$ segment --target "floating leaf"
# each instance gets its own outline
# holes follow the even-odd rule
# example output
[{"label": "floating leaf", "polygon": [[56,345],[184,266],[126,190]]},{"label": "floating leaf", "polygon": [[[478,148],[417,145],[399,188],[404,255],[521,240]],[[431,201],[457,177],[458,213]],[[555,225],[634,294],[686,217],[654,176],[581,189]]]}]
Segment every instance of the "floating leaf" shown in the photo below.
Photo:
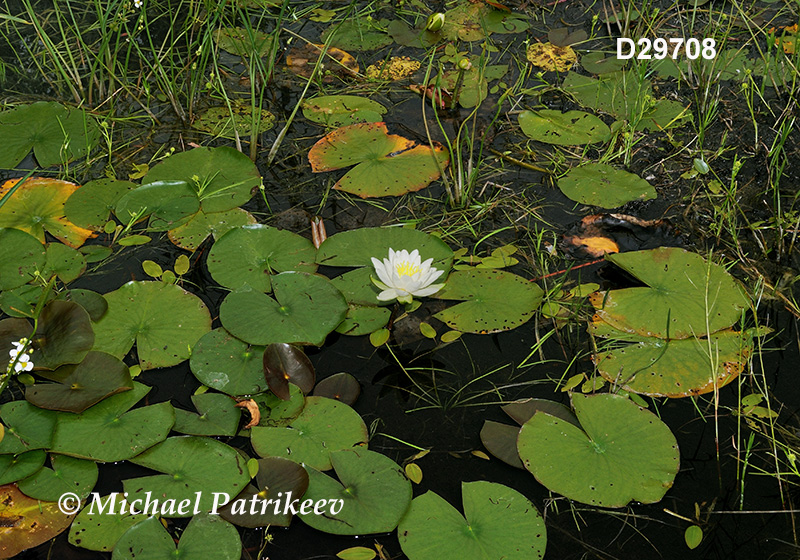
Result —
[{"label": "floating leaf", "polygon": [[444,560],[458,560],[468,558],[472,560],[530,560],[543,558],[546,545],[545,525],[541,516],[533,505],[524,495],[504,485],[483,481],[461,482],[464,516],[437,494],[430,491],[414,499],[409,510],[398,527],[401,548],[409,560],[426,560],[432,558]]},{"label": "floating leaf", "polygon": [[679,454],[676,441],[668,427],[650,412],[639,407],[626,397],[610,394],[586,395],[572,394],[572,406],[583,429],[543,412],[538,412],[522,427],[518,441],[518,450],[525,466],[548,489],[580,502],[601,507],[623,507],[632,500],[647,503],[657,503],[671,486],[679,468]]},{"label": "floating leaf", "polygon": [[368,438],[366,426],[360,416],[351,408],[343,403],[322,397],[307,397],[305,407],[300,415],[292,421],[288,428],[254,427],[251,431],[251,441],[254,449],[261,457],[284,457],[299,463],[303,463],[319,470],[327,470],[331,468],[331,453],[336,450],[345,449],[366,444]]},{"label": "floating leaf", "polygon": [[464,301],[458,304],[433,315],[452,328],[465,332],[482,333],[498,332],[518,327],[528,321],[541,303],[543,292],[537,285],[509,272],[487,269],[475,269],[453,272],[448,278],[445,287],[434,296],[439,299]]},{"label": "floating leaf", "polygon": [[236,435],[241,415],[240,409],[236,407],[236,401],[229,396],[217,393],[205,393],[192,396],[192,402],[197,410],[198,414],[175,408],[175,423],[173,430],[180,433],[203,436],[232,436]]},{"label": "floating leaf", "polygon": [[274,394],[283,400],[290,400],[289,382],[295,385],[305,394],[310,393],[315,383],[315,371],[311,362],[302,350],[290,344],[282,343],[272,343],[266,347],[263,357],[264,374],[270,389]]},{"label": "floating leaf", "polygon": [[31,358],[36,367],[54,369],[65,364],[78,364],[84,360],[95,341],[95,337],[89,316],[85,309],[76,303],[67,301],[53,300],[44,307],[39,317],[37,330],[32,337],[33,347]]},{"label": "floating leaf", "polygon": [[[185,181],[179,181],[165,180],[142,185],[135,189],[129,191],[119,198],[115,207],[115,213],[119,220],[126,224],[134,220],[151,216],[149,227],[157,232],[170,229],[186,222],[188,218],[199,210],[199,203],[196,193],[190,184]],[[119,244],[125,244],[120,239]]]},{"label": "floating leaf", "polygon": [[64,204],[64,214],[69,221],[80,227],[97,232],[102,231],[119,199],[129,191],[139,187],[135,183],[128,181],[106,178],[89,181],[72,193]]},{"label": "floating leaf", "polygon": [[611,132],[608,126],[596,116],[579,111],[569,111],[565,113],[555,110],[542,110],[538,111],[523,111],[519,116],[519,123],[522,130],[526,135],[535,140],[551,144],[566,146],[606,141],[610,136]]},{"label": "floating leaf", "polygon": [[257,394],[268,389],[263,373],[262,357],[264,346],[253,346],[239,340],[220,328],[209,332],[199,339],[193,350],[190,362],[192,372],[202,384],[233,396]]},{"label": "floating leaf", "polygon": [[98,479],[98,468],[96,462],[60,455],[50,455],[52,468],[42,468],[36,473],[18,483],[18,487],[26,496],[43,501],[58,501],[60,497],[69,492],[78,495],[81,499],[85,499],[93,489]]},{"label": "floating leaf", "polygon": [[227,211],[206,213],[201,210],[192,216],[184,223],[172,229],[168,233],[170,241],[179,247],[192,251],[196,250],[210,234],[216,240],[232,229],[256,223],[256,219],[248,212],[240,208],[235,208]]},{"label": "floating leaf", "polygon": [[38,408],[23,400],[4,403],[0,408],[0,418],[5,426],[5,434],[0,444],[0,454],[18,454],[30,450],[49,449],[53,441],[53,434],[57,419],[56,413]]},{"label": "floating leaf", "polygon": [[453,70],[442,73],[436,78],[440,81],[438,85],[455,94],[456,86],[461,75],[461,83],[457,101],[461,107],[468,108],[480,105],[488,94],[488,82],[501,78],[508,70],[508,65],[490,65],[480,68],[476,64],[466,71]]},{"label": "floating leaf", "polygon": [[203,334],[210,330],[211,319],[208,309],[200,299],[177,286],[156,282],[140,282],[130,281],[115,291],[104,295],[110,307],[101,320],[95,323],[96,338],[94,348],[123,359],[136,341],[139,360],[142,369],[150,369],[175,365],[189,358],[190,350]]},{"label": "floating leaf", "polygon": [[600,206],[604,208],[614,208],[635,200],[651,200],[657,196],[654,188],[645,180],[634,174],[616,169],[607,164],[591,163],[572,169],[558,181],[558,187],[566,196],[572,200],[585,204]]},{"label": "floating leaf", "polygon": [[46,257],[45,249],[36,238],[25,232],[16,229],[0,228],[0,291],[10,290],[24,285],[34,278],[37,271],[42,271],[45,265]]},{"label": "floating leaf", "polygon": [[215,37],[218,47],[232,54],[243,57],[250,57],[254,55],[259,58],[267,56],[271,53],[273,44],[272,37],[264,32],[252,28],[248,29],[239,27],[224,27],[217,30]]},{"label": "floating leaf", "polygon": [[57,414],[58,421],[52,437],[52,445],[48,446],[52,452],[103,462],[111,462],[129,459],[166,438],[174,422],[174,410],[169,401],[129,410],[150,391],[150,387],[134,382],[134,389],[107,398],[80,414],[62,412]]},{"label": "floating leaf", "polygon": [[175,542],[157,517],[152,517],[133,526],[120,537],[112,555],[112,560],[171,560],[178,557],[184,560],[204,560],[209,558],[209,550],[213,550],[214,560],[239,560],[242,553],[241,540],[235,527],[217,515],[203,514],[193,517],[182,534],[176,548]]},{"label": "floating leaf", "polygon": [[488,420],[486,420],[481,430],[480,435],[481,441],[488,451],[494,456],[511,466],[524,469],[524,465],[520,459],[517,447],[517,440],[520,429],[518,426],[513,426]]},{"label": "floating leaf", "polygon": [[271,292],[271,276],[276,273],[287,271],[315,272],[317,268],[315,262],[316,250],[311,241],[291,232],[260,224],[253,224],[232,229],[215,242],[208,255],[207,266],[214,280],[233,291],[248,285],[258,292]]},{"label": "floating leaf", "polygon": [[284,427],[290,425],[301,413],[305,406],[306,399],[302,392],[296,385],[290,384],[289,387],[290,397],[288,401],[281,399],[271,392],[262,393],[258,395],[254,395],[252,400],[256,402],[260,415],[260,419],[258,425],[264,427]]},{"label": "floating leaf", "polygon": [[298,272],[283,272],[271,278],[275,300],[262,293],[246,289],[233,292],[226,297],[220,308],[220,318],[224,327],[235,336],[252,344],[264,345],[280,342],[322,346],[327,335],[346,317],[347,305],[343,297],[327,279],[316,275]]},{"label": "floating leaf", "polygon": [[71,301],[78,304],[86,310],[91,320],[96,321],[100,319],[106,312],[108,308],[108,304],[102,295],[90,290],[80,289],[72,289],[58,295],[67,301]]},{"label": "floating leaf", "polygon": [[597,79],[581,75],[574,72],[569,72],[563,83],[562,88],[584,106],[611,114],[620,119],[634,120],[646,112],[646,98],[652,98],[652,86],[650,80],[642,79],[630,72],[620,72],[604,75]]},{"label": "floating leaf", "polygon": [[[368,306],[356,305],[350,304],[345,318],[336,329],[336,332],[351,336],[358,336],[371,333],[385,326],[389,321],[391,317],[391,310],[384,307]],[[358,272],[365,269],[360,269],[352,272]]]},{"label": "floating leaf", "polygon": [[703,539],[703,529],[696,525],[690,525],[686,530],[684,535],[687,546],[690,550],[697,548],[701,543]]},{"label": "floating leaf", "polygon": [[[325,52],[325,58],[320,65],[319,71],[322,76],[322,81],[328,83],[333,81],[334,77],[347,78],[357,75],[359,71],[359,67],[354,57],[345,51],[334,47],[329,47]],[[286,63],[289,70],[294,73],[305,78],[310,78],[319,59],[324,49],[324,45],[306,43],[289,51],[286,56]]]},{"label": "floating leaf", "polygon": [[[126,531],[134,525],[149,518],[147,514],[131,514],[129,507],[121,495],[115,493],[111,495],[93,498],[89,505],[82,510],[75,518],[70,528],[69,535],[70,544],[91,550],[111,552],[119,539]],[[89,513],[93,508],[96,513]],[[125,513],[121,513],[124,508]]]},{"label": "floating leaf", "polygon": [[324,379],[317,384],[314,389],[313,395],[337,400],[351,406],[356,402],[361,391],[359,382],[355,377],[350,374],[345,372],[340,372]]},{"label": "floating leaf", "polygon": [[327,28],[321,35],[321,41],[339,49],[365,51],[379,49],[389,45],[393,42],[392,38],[383,31],[372,24],[372,19],[358,17],[341,22],[338,22]]},{"label": "floating leaf", "polygon": [[[24,231],[34,236],[44,245],[46,231],[64,243],[72,247],[79,247],[89,238],[95,236],[94,232],[77,226],[66,218],[64,207],[66,200],[80,187],[75,184],[55,179],[39,178],[26,179],[22,184],[0,209],[0,228],[13,228]],[[0,185],[0,198],[10,191],[21,179],[11,179]]]},{"label": "floating leaf", "polygon": [[593,293],[589,301],[596,307],[598,317],[618,330],[661,338],[680,338],[701,337],[731,326],[740,318],[742,311],[748,308],[748,299],[734,279],[721,266],[704,260],[701,256],[679,248],[661,248],[606,256],[606,258],[648,286]]},{"label": "floating leaf", "polygon": [[445,21],[440,31],[441,35],[451,40],[474,41],[482,40],[494,32],[501,33],[515,33],[525,31],[529,25],[524,21],[507,12],[495,10],[483,3],[473,3],[469,2],[459,4],[445,13]]},{"label": "floating leaf", "polygon": [[13,483],[0,487],[0,559],[7,559],[12,558],[26,549],[34,547],[51,539],[66,529],[70,524],[75,515],[66,515],[59,510],[58,502],[43,502],[25,496]]},{"label": "floating leaf", "polygon": [[580,63],[583,68],[588,72],[595,74],[602,74],[621,71],[627,63],[625,59],[620,59],[615,56],[607,56],[603,51],[593,51],[582,55]]},{"label": "floating leaf", "polygon": [[[411,251],[417,248],[423,261],[432,258],[434,267],[448,271],[453,262],[453,251],[438,237],[410,228],[387,227],[389,228],[363,228],[337,233],[324,241],[317,252],[317,263],[321,265],[345,267],[372,267],[371,258],[387,259],[389,249]],[[355,299],[354,302],[376,303],[372,301]]]},{"label": "floating leaf", "polygon": [[26,478],[32,475],[41,469],[44,464],[46,457],[46,453],[42,450],[35,450],[14,455],[12,454],[4,454],[0,455],[0,486]]},{"label": "floating leaf", "polygon": [[69,283],[81,276],[86,268],[86,260],[82,253],[66,245],[59,243],[48,243],[46,246],[46,265],[44,271],[42,271],[42,276],[48,278],[55,274],[63,284]]},{"label": "floating leaf", "polygon": [[37,102],[27,105],[21,105],[7,111],[0,112],[0,133],[3,139],[3,150],[0,156],[0,168],[10,169],[16,167],[32,149],[40,168],[45,168],[71,161],[86,156],[99,140],[99,131],[95,118],[80,109],[69,108],[54,102]]},{"label": "floating leaf", "polygon": [[[367,67],[364,74],[369,78],[379,80],[399,81],[409,77],[420,69],[421,63],[406,56],[394,56],[386,60],[379,61],[374,64]],[[341,123],[340,125],[349,124],[353,123]],[[381,120],[380,118],[373,122]]]},{"label": "floating leaf", "polygon": [[[238,137],[249,137],[253,135],[253,108],[248,104],[234,104],[229,107],[212,107],[199,114],[196,120],[192,122],[192,127],[217,137],[234,139]],[[276,116],[267,111],[256,107],[255,114],[255,120],[256,134],[260,134],[269,130],[275,126]]]},{"label": "floating leaf", "polygon": [[363,97],[350,95],[333,95],[331,96],[320,96],[312,98],[303,102],[302,107],[304,117],[311,121],[330,127],[336,127],[363,122],[380,122],[387,109],[379,103]]},{"label": "floating leaf", "polygon": [[361,123],[342,127],[330,133],[318,141],[309,152],[308,158],[314,173],[330,171],[356,165],[335,184],[333,188],[358,195],[363,198],[382,196],[397,196],[422,189],[438,178],[449,162],[448,151],[442,146],[436,143],[433,149],[397,135],[389,135],[385,122]]},{"label": "floating leaf", "polygon": [[412,29],[403,20],[392,20],[387,27],[387,32],[399,45],[425,49],[434,45],[442,39],[440,32],[433,32],[428,30],[424,27]]},{"label": "floating leaf", "polygon": [[364,547],[350,547],[352,548],[345,549],[337,553],[337,557],[343,560],[373,560],[377,554],[375,550]]},{"label": "floating leaf", "polygon": [[315,529],[338,535],[361,535],[387,532],[394,529],[407,509],[412,497],[411,485],[398,465],[386,456],[366,449],[344,449],[330,453],[330,460],[338,481],[318,471],[311,465],[306,466],[309,476],[309,487],[303,499],[314,501],[327,500],[329,508],[339,507],[340,511],[333,515],[299,514],[302,520]]},{"label": "floating leaf", "polygon": [[528,46],[526,52],[526,57],[529,62],[538,67],[546,71],[567,72],[577,61],[577,56],[574,50],[569,46],[558,46],[548,42],[546,43],[533,43]]}]

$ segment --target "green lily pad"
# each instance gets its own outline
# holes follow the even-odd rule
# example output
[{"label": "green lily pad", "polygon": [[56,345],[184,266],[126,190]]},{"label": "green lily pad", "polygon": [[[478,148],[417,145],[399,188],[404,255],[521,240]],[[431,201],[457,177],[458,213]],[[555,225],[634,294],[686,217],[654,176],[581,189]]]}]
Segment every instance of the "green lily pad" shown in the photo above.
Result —
[{"label": "green lily pad", "polygon": [[37,500],[57,502],[61,496],[68,492],[76,494],[82,499],[88,496],[96,484],[98,477],[98,467],[96,462],[59,455],[50,455],[52,468],[44,467],[34,474],[18,483],[18,488],[26,495]]},{"label": "green lily pad", "polygon": [[34,450],[15,455],[11,454],[4,454],[0,455],[0,485],[4,485],[13,482],[29,477],[41,469],[44,464],[46,457],[46,453],[42,450]]},{"label": "green lily pad", "polygon": [[439,299],[464,301],[433,315],[452,328],[463,332],[484,333],[498,332],[515,328],[527,322],[538,308],[543,296],[543,291],[537,285],[509,272],[489,269],[475,269],[454,272],[449,276],[444,288],[433,296]]},{"label": "green lily pad", "polygon": [[[133,526],[149,518],[147,514],[131,514],[127,502],[123,509],[124,498],[118,494],[111,495],[94,498],[75,518],[70,528],[68,540],[72,545],[91,550],[109,552],[113,550],[120,537]],[[124,508],[125,513],[121,513]]]},{"label": "green lily pad", "polygon": [[596,142],[604,142],[610,137],[611,132],[608,126],[596,116],[580,111],[569,111],[564,113],[556,110],[542,110],[538,111],[523,111],[519,116],[519,123],[522,130],[527,136],[535,140],[547,143],[565,146],[578,145]]},{"label": "green lily pad", "polygon": [[[388,34],[370,23],[372,19],[357,17],[341,22],[337,22],[326,29],[321,35],[321,42],[340,49],[357,51],[376,50],[392,44],[393,40]],[[328,42],[329,36],[332,39]]]},{"label": "green lily pad", "polygon": [[243,57],[249,57],[254,55],[260,58],[266,56],[271,53],[273,44],[271,36],[263,32],[253,28],[249,29],[238,27],[224,27],[217,30],[215,40],[220,48],[232,54]]},{"label": "green lily pad", "polygon": [[[39,284],[27,284],[13,289],[0,292],[0,309],[10,317],[19,318],[26,318],[34,316],[36,306],[44,291],[44,287]],[[51,292],[46,300],[51,300],[56,295]]]},{"label": "green lily pad", "polygon": [[85,309],[92,321],[97,321],[105,314],[108,308],[107,302],[102,295],[90,290],[82,289],[73,289],[63,292],[58,295],[59,299],[75,302]]},{"label": "green lily pad", "polygon": [[546,533],[544,521],[534,506],[524,495],[504,485],[485,481],[462,482],[463,516],[451,505],[437,494],[430,491],[414,499],[409,510],[398,527],[401,548],[409,560],[424,560],[435,558],[442,560],[459,560],[467,558],[474,560],[530,560],[543,558],[546,545]]},{"label": "green lily pad", "polygon": [[331,468],[331,453],[335,451],[365,445],[368,439],[367,428],[360,416],[349,406],[340,402],[322,397],[307,397],[305,407],[299,416],[287,428],[263,427],[253,427],[251,431],[251,441],[254,449],[261,457],[283,457],[312,467],[319,470],[327,470]]},{"label": "green lily pad", "polygon": [[45,168],[71,161],[86,156],[98,142],[99,130],[96,120],[82,109],[69,108],[54,102],[37,102],[27,105],[23,105],[0,113],[0,135],[3,139],[3,150],[0,156],[0,168],[11,169],[21,162],[32,149],[40,167]]},{"label": "green lily pad", "polygon": [[33,348],[31,359],[37,368],[55,369],[65,364],[77,364],[84,360],[96,340],[89,316],[85,309],[76,303],[67,301],[54,300],[45,305],[39,317],[38,327],[32,338]]},{"label": "green lily pad", "polygon": [[[234,104],[230,107],[212,107],[202,112],[192,124],[192,127],[217,137],[236,139],[237,133],[240,138],[253,136],[253,108],[248,104]],[[256,135],[271,129],[275,126],[276,117],[270,112],[256,108],[255,117]]]},{"label": "green lily pad", "polygon": [[734,279],[719,265],[705,261],[700,255],[678,248],[661,248],[606,256],[606,258],[648,286],[593,293],[589,298],[599,318],[618,330],[661,338],[679,338],[701,337],[729,327],[740,319],[742,311],[749,307],[748,299]]},{"label": "green lily pad", "polygon": [[261,178],[255,165],[247,156],[230,147],[220,147],[212,148],[200,147],[171,156],[152,168],[142,180],[143,184],[161,181],[186,181],[191,186],[200,202],[202,210],[207,213],[227,211],[246,203],[252,196],[252,189],[261,185]]},{"label": "green lily pad", "polygon": [[615,208],[635,200],[650,200],[656,198],[656,191],[648,182],[634,174],[616,169],[607,164],[591,163],[572,169],[558,181],[558,188],[569,198],[577,202],[608,208]]},{"label": "green lily pad", "polygon": [[45,265],[46,259],[45,249],[37,239],[28,233],[16,229],[0,228],[0,290],[4,291],[20,287],[33,279],[36,271],[42,271]]},{"label": "green lily pad", "polygon": [[580,502],[601,507],[622,507],[634,500],[644,503],[657,503],[671,486],[678,471],[680,456],[675,438],[666,425],[650,412],[638,406],[626,397],[610,394],[599,394],[588,396],[572,394],[573,408],[582,428],[543,412],[538,412],[522,427],[518,441],[518,450],[525,466],[548,489]]},{"label": "green lily pad", "polygon": [[130,281],[115,291],[104,295],[109,307],[107,312],[95,325],[96,336],[94,349],[111,354],[122,359],[136,341],[139,360],[142,369],[151,369],[175,365],[189,358],[191,349],[206,332],[210,331],[211,319],[208,309],[199,298],[175,285],[165,284],[161,282],[142,282]]},{"label": "green lily pad", "polygon": [[218,239],[232,229],[256,223],[256,219],[248,212],[240,208],[235,208],[227,211],[206,213],[201,210],[192,216],[184,223],[168,232],[169,239],[177,246],[194,252],[210,234],[214,239]]},{"label": "green lily pad", "polygon": [[661,99],[643,115],[642,120],[636,125],[636,130],[645,131],[656,132],[682,126],[687,120],[692,121],[692,114],[690,110],[679,102],[671,100]]},{"label": "green lily pad", "polygon": [[224,493],[234,497],[243,490],[250,480],[244,457],[235,449],[211,438],[191,436],[170,437],[130,460],[134,463],[164,473],[156,475],[124,480],[123,484],[129,503],[141,498],[143,504],[148,491],[162,500],[175,500],[176,505],[187,499],[190,507],[182,512],[178,510],[163,512],[164,517],[191,517],[196,503],[199,510],[210,511],[219,497],[214,493]]},{"label": "green lily pad", "polygon": [[129,459],[165,439],[174,423],[174,409],[168,402],[164,402],[129,410],[150,391],[150,387],[134,382],[134,389],[107,398],[80,414],[62,412],[57,414],[58,421],[52,436],[52,445],[48,446],[52,452],[102,462],[113,462]]},{"label": "green lily pad", "polygon": [[330,96],[320,96],[312,98],[303,102],[302,107],[304,117],[311,121],[330,127],[337,127],[364,122],[380,122],[387,109],[379,103],[364,97],[349,95],[332,95]]},{"label": "green lily pad", "polygon": [[305,396],[298,386],[289,383],[290,399],[286,400],[281,399],[272,392],[268,392],[253,396],[252,398],[258,405],[261,417],[258,426],[265,427],[285,427],[290,425],[301,413],[305,406],[306,401]]},{"label": "green lily pad", "polygon": [[235,291],[247,285],[256,291],[267,292],[271,290],[271,275],[279,272],[290,271],[315,272],[317,268],[315,262],[316,250],[311,241],[291,232],[260,224],[254,224],[232,229],[215,242],[208,255],[207,264],[209,271],[214,279],[223,286]]},{"label": "green lily pad", "polygon": [[441,171],[450,163],[447,149],[437,143],[433,147],[421,145],[400,136],[389,134],[384,122],[354,124],[336,129],[318,141],[309,152],[308,157],[314,173],[331,171],[355,165],[353,169],[348,172],[334,185],[335,189],[355,194],[363,198],[383,196],[396,196],[421,190],[440,177]]},{"label": "green lily pad", "polygon": [[48,541],[64,531],[70,524],[74,516],[62,513],[57,502],[44,502],[25,496],[13,483],[0,487],[0,503],[2,507],[0,511],[0,559],[11,559],[23,551]]},{"label": "green lily pad", "polygon": [[[331,279],[332,284],[343,294],[348,304],[362,306],[369,306],[373,307],[381,305],[388,305],[389,302],[378,301],[377,296],[381,290],[372,282],[371,278],[377,276],[373,267],[370,263],[368,264],[347,272]],[[329,246],[325,246],[324,251],[329,254],[328,249]],[[388,255],[388,248],[386,253],[380,257],[381,259]]]},{"label": "green lily pad", "polygon": [[262,357],[264,346],[253,346],[239,340],[220,328],[205,334],[194,347],[190,361],[190,368],[197,379],[206,386],[233,396],[257,394],[268,389],[263,373]]},{"label": "green lily pad", "polygon": [[199,413],[195,413],[175,408],[175,423],[173,430],[179,433],[202,436],[235,436],[241,415],[241,410],[235,406],[236,402],[229,396],[217,393],[205,393],[192,396],[192,401]]},{"label": "green lily pad", "polygon": [[345,318],[335,330],[340,333],[351,336],[358,336],[371,333],[385,326],[389,321],[391,317],[391,310],[384,307],[355,305],[350,304]]},{"label": "green lily pad", "polygon": [[752,339],[744,333],[724,330],[713,334],[707,339],[690,338],[681,340],[644,337],[617,331],[624,335],[637,337],[636,344],[597,353],[593,357],[599,371],[603,377],[628,391],[653,396],[681,397],[702,394],[714,391],[732,381],[746,366],[753,350]]},{"label": "green lily pad", "polygon": [[5,426],[5,436],[0,442],[0,454],[17,454],[32,450],[50,448],[54,438],[53,434],[57,420],[57,413],[38,408],[23,400],[19,400],[6,403],[0,406],[0,419]]},{"label": "green lily pad", "polygon": [[129,181],[105,178],[88,182],[72,193],[66,201],[64,207],[64,214],[68,220],[78,226],[94,231],[101,231],[109,219],[111,212],[116,206],[118,200],[129,191],[139,187],[134,183]]},{"label": "green lily pad", "polygon": [[[433,257],[433,266],[448,271],[453,262],[453,252],[447,244],[438,237],[411,228],[388,227],[390,228],[362,228],[338,233],[325,240],[318,249],[316,261],[321,265],[347,267],[372,267],[371,258],[387,259],[389,249],[411,251],[417,248],[423,261]],[[370,300],[353,299],[353,303],[375,303]]]},{"label": "green lily pad", "polygon": [[461,75],[461,84],[457,101],[461,107],[468,108],[480,105],[488,95],[488,83],[503,77],[508,72],[508,65],[488,65],[481,69],[477,64],[467,71],[452,70],[444,72],[437,77],[438,85],[453,93]]},{"label": "green lily pad", "polygon": [[580,59],[581,66],[588,72],[595,74],[602,74],[621,71],[628,62],[623,59],[618,59],[614,54],[608,55],[600,50],[583,54]]},{"label": "green lily pad", "polygon": [[[240,494],[220,510],[220,517],[239,526],[251,528],[269,526],[289,527],[293,516],[289,510],[284,514],[286,504],[302,497],[308,489],[309,479],[307,472],[301,465],[286,459],[272,457],[258,460],[258,471],[255,485],[251,484]],[[264,506],[260,501],[281,500],[282,509],[278,507],[277,514],[274,505]],[[259,504],[257,508],[250,508],[252,503]],[[254,495],[256,502],[252,502]]]},{"label": "green lily pad", "polygon": [[80,413],[108,396],[132,389],[133,385],[128,368],[122,361],[106,353],[92,351],[78,365],[65,365],[44,376],[57,383],[38,383],[26,389],[25,398],[34,405],[44,409],[66,411]]},{"label": "green lily pad", "polygon": [[279,342],[320,346],[324,343],[326,336],[336,328],[346,315],[347,305],[341,293],[324,277],[300,272],[283,272],[272,277],[272,286],[275,299],[247,288],[229,294],[221,304],[220,317],[222,324],[231,334],[251,344],[266,345]]},{"label": "green lily pad", "polygon": [[85,272],[86,266],[86,260],[82,253],[66,245],[59,243],[48,243],[46,247],[46,265],[42,274],[46,279],[55,274],[65,284],[69,283],[81,276]]},{"label": "green lily pad", "polygon": [[411,502],[412,493],[411,484],[397,464],[386,456],[363,448],[334,451],[330,453],[330,460],[339,480],[334,479],[320,472],[310,465],[305,465],[309,475],[309,487],[303,498],[315,502],[326,500],[328,513],[332,513],[336,507],[341,509],[333,515],[301,514],[299,516],[305,523],[318,530],[339,535],[362,535],[388,532],[395,528]]},{"label": "green lily pad", "polygon": [[190,521],[176,545],[172,537],[157,517],[152,517],[133,526],[120,537],[111,556],[112,560],[173,560],[178,557],[184,560],[205,560],[209,558],[209,551],[213,550],[213,559],[218,560],[239,560],[242,553],[241,540],[235,527],[217,515],[199,514]]},{"label": "green lily pad", "polygon": [[127,225],[131,220],[151,216],[149,227],[155,231],[163,231],[171,229],[185,223],[188,217],[196,213],[201,207],[194,188],[186,181],[180,180],[163,180],[142,185],[124,194],[117,201],[114,212],[118,219]]},{"label": "green lily pad", "polygon": [[634,72],[617,72],[603,75],[596,79],[570,71],[562,84],[562,88],[576,99],[583,106],[608,113],[619,119],[633,120],[645,112],[647,100],[652,98],[652,86],[650,80],[638,78]]},{"label": "green lily pad", "polygon": [[[27,232],[37,238],[41,244],[45,244],[45,231],[64,243],[75,248],[79,247],[89,238],[95,235],[93,231],[82,228],[72,223],[65,216],[64,209],[65,201],[80,187],[75,184],[57,179],[41,178],[32,178],[24,181],[0,209],[0,228],[13,228]],[[15,179],[5,182],[0,188],[0,198],[9,191],[21,180]]]},{"label": "green lily pad", "polygon": [[519,18],[508,12],[496,10],[485,4],[468,2],[459,4],[445,13],[445,22],[440,32],[442,36],[454,41],[458,40],[471,42],[486,39],[492,32],[503,33],[515,33],[525,31],[529,26],[523,19]]}]

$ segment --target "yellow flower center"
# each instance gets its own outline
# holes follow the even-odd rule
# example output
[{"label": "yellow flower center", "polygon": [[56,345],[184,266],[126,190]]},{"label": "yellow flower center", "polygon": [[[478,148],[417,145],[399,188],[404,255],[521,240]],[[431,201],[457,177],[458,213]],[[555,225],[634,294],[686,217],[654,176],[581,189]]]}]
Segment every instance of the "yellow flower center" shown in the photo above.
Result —
[{"label": "yellow flower center", "polygon": [[404,261],[395,265],[399,276],[407,275],[410,276],[422,271],[421,267],[413,265],[410,261]]}]

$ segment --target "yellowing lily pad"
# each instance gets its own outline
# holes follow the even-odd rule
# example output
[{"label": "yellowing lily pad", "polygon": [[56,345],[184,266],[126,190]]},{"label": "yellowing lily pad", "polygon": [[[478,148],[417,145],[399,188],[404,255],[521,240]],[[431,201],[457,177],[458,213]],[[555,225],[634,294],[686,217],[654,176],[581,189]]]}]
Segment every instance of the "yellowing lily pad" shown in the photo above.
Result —
[{"label": "yellowing lily pad", "polygon": [[380,61],[375,64],[368,66],[365,71],[366,76],[371,79],[397,81],[404,79],[410,76],[420,69],[422,63],[405,56],[394,56],[388,60]]},{"label": "yellowing lily pad", "polygon": [[47,541],[59,534],[67,528],[75,515],[66,515],[60,511],[57,502],[43,502],[27,497],[13,483],[0,487],[0,559],[10,559],[25,550]]},{"label": "yellowing lily pad", "polygon": [[546,43],[533,43],[529,45],[526,51],[526,59],[535,66],[547,71],[566,72],[577,62],[577,56],[574,50],[569,46],[558,46],[548,42]]},{"label": "yellowing lily pad", "polygon": [[450,163],[447,149],[437,143],[433,149],[397,135],[388,134],[385,122],[356,124],[340,128],[326,135],[313,146],[308,156],[313,172],[319,173],[357,165],[335,184],[334,188],[358,195],[363,198],[383,196],[397,196],[410,192],[421,190],[440,177],[440,172]]},{"label": "yellowing lily pad", "polygon": [[[79,247],[89,238],[95,235],[93,231],[76,226],[65,217],[64,207],[68,198],[80,187],[76,184],[55,179],[33,178],[25,181],[0,209],[0,228],[15,228],[31,234],[44,244],[46,231],[64,243],[75,248]],[[19,179],[11,179],[0,186],[0,198],[19,182]]]}]

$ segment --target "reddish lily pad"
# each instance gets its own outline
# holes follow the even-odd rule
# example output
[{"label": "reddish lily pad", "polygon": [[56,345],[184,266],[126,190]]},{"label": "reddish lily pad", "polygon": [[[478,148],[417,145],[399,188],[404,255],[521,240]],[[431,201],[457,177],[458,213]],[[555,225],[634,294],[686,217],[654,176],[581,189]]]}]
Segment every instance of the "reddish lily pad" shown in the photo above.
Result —
[{"label": "reddish lily pad", "polygon": [[58,502],[43,502],[27,497],[13,483],[0,487],[0,559],[7,559],[12,558],[23,551],[47,541],[64,531],[70,524],[75,515],[66,515],[59,510]]},{"label": "reddish lily pad", "polygon": [[290,400],[289,382],[295,385],[302,390],[304,394],[308,394],[313,388],[315,383],[315,371],[313,365],[301,349],[286,343],[273,343],[266,347],[263,357],[264,374],[270,388],[274,394],[283,400]]}]

